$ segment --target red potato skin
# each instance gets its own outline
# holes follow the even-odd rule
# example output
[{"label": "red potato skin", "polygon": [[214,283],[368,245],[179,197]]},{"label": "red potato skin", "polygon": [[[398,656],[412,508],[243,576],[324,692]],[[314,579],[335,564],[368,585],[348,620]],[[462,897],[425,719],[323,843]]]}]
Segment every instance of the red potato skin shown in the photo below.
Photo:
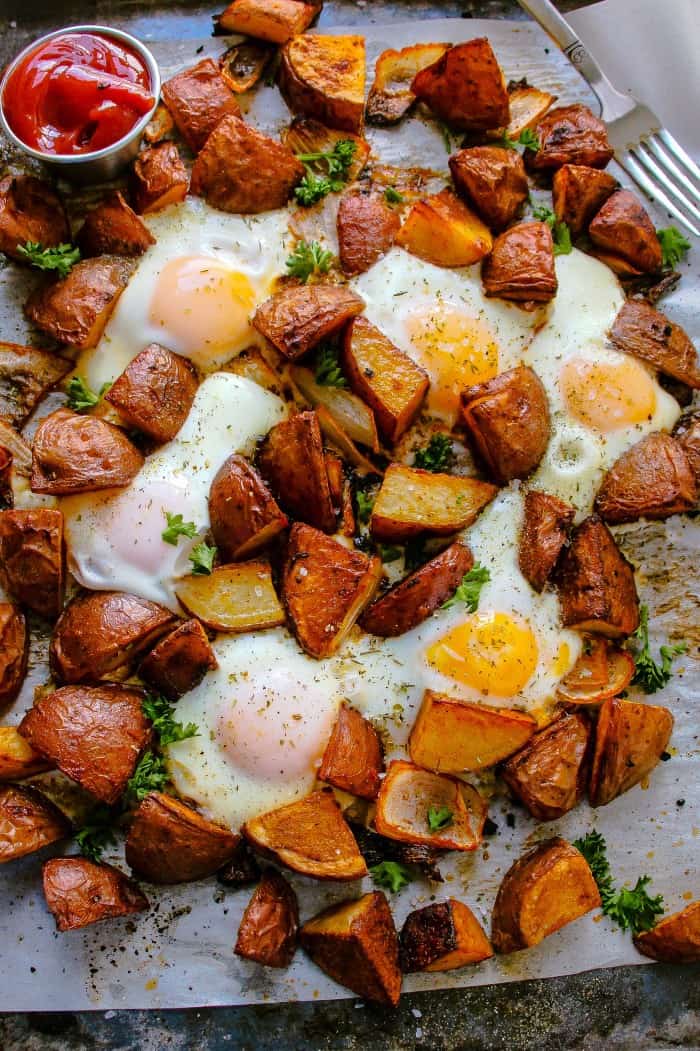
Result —
[{"label": "red potato skin", "polygon": [[101,920],[129,915],[146,910],[150,904],[136,884],[115,867],[105,864],[97,864],[85,858],[76,857],[53,858],[44,863],[42,871],[44,894],[48,908],[55,918],[57,930],[62,932],[79,929]]},{"label": "red potato skin", "polygon": [[224,463],[212,482],[209,497],[209,514],[213,536],[223,561],[228,562],[250,557],[287,527],[288,520],[279,507],[267,486],[256,470],[241,456],[233,454]]},{"label": "red potato skin", "polygon": [[580,713],[569,713],[563,715],[530,739],[523,749],[507,760],[500,769],[501,776],[515,796],[537,820],[546,821],[558,819],[575,807],[585,796],[591,759],[592,727],[586,716]]},{"label": "red potato skin", "polygon": [[208,671],[215,669],[218,665],[213,649],[199,620],[192,619],[180,625],[157,644],[140,665],[139,674],[147,683],[170,700],[174,701],[197,686],[202,680]]},{"label": "red potato skin", "polygon": [[355,709],[343,702],[339,709],[338,716],[324,754],[318,774],[319,779],[353,795],[368,799],[376,798],[380,785],[380,775],[384,770],[383,750],[380,738],[373,726]]},{"label": "red potato skin", "polygon": [[288,359],[295,361],[364,310],[364,301],[352,291],[341,286],[325,285],[290,286],[277,293],[258,307],[251,323]]},{"label": "red potato skin", "polygon": [[662,265],[662,250],[652,221],[637,195],[627,190],[621,189],[612,194],[595,216],[588,228],[589,236],[596,247],[612,252],[639,270],[646,273],[659,271]]},{"label": "red potato skin", "polygon": [[346,275],[355,275],[365,272],[389,250],[400,228],[401,222],[397,211],[389,207],[381,196],[351,190],[342,195],[338,211],[337,227],[341,268]]},{"label": "red potato skin", "polygon": [[683,448],[694,475],[699,492],[700,490],[700,412],[696,411],[686,414],[679,419],[672,432],[673,436]]},{"label": "red potato skin", "polygon": [[122,292],[126,286],[129,276],[128,263],[121,257],[101,256],[77,262],[66,277],[39,287],[31,294],[25,305],[25,313],[30,321],[57,341],[81,350],[95,348]]},{"label": "red potato skin", "polygon": [[682,445],[664,431],[649,435],[624,452],[605,475],[595,500],[595,510],[607,523],[622,523],[635,521],[642,517],[650,519],[662,519],[671,515],[692,510],[697,502],[698,492],[693,469]]},{"label": "red potato skin", "polygon": [[558,284],[554,262],[552,234],[548,224],[541,222],[522,222],[504,231],[494,241],[492,251],[482,264],[482,280],[484,292],[488,297],[498,297],[519,302],[548,302],[556,295]]},{"label": "red potato skin", "polygon": [[618,186],[616,179],[609,173],[583,165],[565,164],[555,172],[552,184],[553,209],[558,220],[565,223],[569,228],[572,238],[576,238],[585,232],[592,219]]},{"label": "red potato skin", "polygon": [[610,332],[611,341],[617,349],[641,359],[668,376],[672,377],[695,389],[700,389],[700,365],[695,347],[683,329],[643,300],[628,299],[618,313]]},{"label": "red potato skin", "polygon": [[97,417],[77,414],[65,409],[59,409],[43,420],[36,432],[32,448],[32,463],[31,486],[33,492],[54,495],[67,495],[129,485],[142,466],[145,458],[119,428]]},{"label": "red potato skin", "polygon": [[65,579],[64,530],[63,512],[48,508],[27,509],[11,509],[0,512],[0,580],[4,588],[11,593],[20,604],[49,620],[56,620],[63,607]]},{"label": "red potato skin", "polygon": [[129,182],[130,192],[134,210],[139,214],[149,214],[185,199],[189,184],[189,176],[175,143],[167,141],[142,150],[134,163]]},{"label": "red potato skin", "polygon": [[700,961],[700,902],[696,901],[690,904],[680,911],[664,918],[648,931],[637,935],[634,939],[636,948],[649,958],[668,963],[691,963]]},{"label": "red potato skin", "polygon": [[474,206],[486,223],[494,230],[501,230],[514,219],[528,196],[528,182],[522,158],[517,151],[491,146],[481,146],[460,150],[449,158],[449,166],[453,181],[458,193]]},{"label": "red potato skin", "polygon": [[598,169],[605,167],[613,157],[614,152],[609,143],[605,124],[582,103],[550,109],[535,127],[540,146],[537,152],[525,151],[525,161],[528,167],[535,171],[558,169],[565,164],[576,164]]},{"label": "red potato skin", "polygon": [[27,262],[17,248],[27,242],[39,243],[46,247],[53,247],[70,241],[70,230],[62,202],[49,184],[31,175],[6,175],[0,182],[0,251],[20,262]]},{"label": "red potato skin", "polygon": [[299,925],[298,903],[294,890],[280,873],[271,868],[264,872],[260,883],[254,892],[243,914],[234,951],[237,955],[266,966],[282,968],[290,964],[296,950]]},{"label": "red potato skin", "polygon": [[99,205],[87,213],[84,223],[77,237],[77,243],[83,258],[108,254],[127,256],[139,256],[155,243],[155,239],[143,222],[127,203],[122,194],[116,191],[111,194]]},{"label": "red potato skin", "polygon": [[613,696],[602,703],[599,714],[589,789],[589,798],[592,807],[603,806],[640,783],[658,765],[661,756],[668,746],[674,723],[673,714],[666,707],[642,703],[637,703]]},{"label": "red potato skin", "polygon": [[73,363],[54,352],[7,342],[0,340],[0,415],[5,423],[20,429],[39,403],[48,393],[73,367]]},{"label": "red potato skin", "polygon": [[191,68],[177,74],[162,84],[162,96],[178,130],[194,154],[202,149],[211,133],[222,118],[227,115],[240,116],[240,109],[221,76],[218,66],[211,58],[205,58]]},{"label": "red potato skin", "polygon": [[279,423],[270,431],[258,454],[258,465],[262,474],[289,514],[327,533],[335,532],[336,517],[331,494],[319,422],[315,411],[306,411]]},{"label": "red potato skin", "polygon": [[411,91],[451,127],[462,130],[487,130],[507,126],[510,120],[508,95],[502,71],[488,41],[483,37],[450,47],[436,62],[417,73],[411,84]]},{"label": "red potato skin", "polygon": [[29,641],[25,617],[19,609],[10,603],[2,602],[0,606],[0,710],[8,707],[16,698],[20,691],[26,673]]},{"label": "red potato skin", "polygon": [[568,532],[575,516],[575,509],[552,495],[536,490],[530,490],[525,494],[523,526],[519,542],[519,566],[524,576],[536,591],[541,592],[554,568],[566,540]]},{"label": "red potato skin", "polygon": [[58,808],[38,791],[28,785],[1,785],[0,790],[0,865],[39,850],[50,844],[67,837],[71,832],[71,823]]},{"label": "red potato skin", "polygon": [[174,438],[186,420],[197,392],[198,382],[193,368],[188,360],[153,342],[138,354],[113,384],[105,396],[127,422],[158,443],[166,443]]}]

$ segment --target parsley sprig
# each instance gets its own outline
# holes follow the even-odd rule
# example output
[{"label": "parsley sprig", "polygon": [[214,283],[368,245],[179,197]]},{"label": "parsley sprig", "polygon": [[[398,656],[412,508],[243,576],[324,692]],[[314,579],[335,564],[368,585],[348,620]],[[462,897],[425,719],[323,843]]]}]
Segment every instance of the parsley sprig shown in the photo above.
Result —
[{"label": "parsley sprig", "polygon": [[142,801],[150,792],[159,791],[167,784],[169,778],[164,758],[149,748],[141,757],[132,776],[127,783],[123,799],[128,806]]},{"label": "parsley sprig", "polygon": [[692,246],[685,236],[674,226],[655,230],[660,243],[662,252],[662,264],[665,269],[674,269],[681,261]]},{"label": "parsley sprig", "polygon": [[114,820],[114,813],[111,808],[103,804],[95,808],[89,816],[88,822],[77,832],[75,837],[82,855],[92,861],[98,863],[102,860],[104,850],[116,844],[116,838],[113,824]]},{"label": "parsley sprig", "polygon": [[147,694],[142,703],[142,709],[147,718],[151,720],[154,730],[157,735],[161,747],[176,742],[182,741],[199,735],[199,727],[193,723],[183,724],[175,719],[175,707],[162,695]]},{"label": "parsley sprig", "polygon": [[441,472],[446,470],[452,462],[453,456],[452,443],[448,435],[442,434],[436,434],[431,437],[427,446],[415,452],[414,461],[414,466],[433,472]]},{"label": "parsley sprig", "polygon": [[189,556],[189,560],[193,566],[191,571],[193,575],[209,575],[212,573],[214,561],[217,553],[217,547],[202,542],[194,546]]},{"label": "parsley sprig", "polygon": [[607,856],[607,849],[604,837],[595,830],[574,841],[574,846],[582,853],[588,864],[598,887],[601,898],[602,911],[624,930],[629,929],[635,935],[648,930],[654,926],[657,917],[664,913],[664,901],[661,895],[653,897],[649,895],[646,889],[652,879],[646,875],[639,877],[633,889],[623,887],[619,892],[615,888]]},{"label": "parsley sprig", "polygon": [[81,260],[79,248],[69,243],[62,243],[54,247],[44,247],[41,243],[28,241],[23,245],[17,244],[17,250],[21,257],[34,267],[41,270],[48,271],[55,270],[60,278],[65,278],[70,272],[73,266]]},{"label": "parsley sprig", "polygon": [[315,378],[317,383],[322,386],[341,388],[347,388],[347,382],[340,368],[338,350],[330,344],[325,344],[320,346],[316,353],[315,360]]},{"label": "parsley sprig", "polygon": [[554,255],[570,254],[572,250],[572,244],[570,232],[568,226],[565,222],[558,220],[555,214],[548,206],[541,204],[539,205],[534,205],[532,210],[534,219],[547,223],[552,232],[554,251]]},{"label": "parsley sprig", "polygon": [[319,242],[315,241],[308,243],[303,239],[286,260],[286,265],[289,275],[300,278],[303,283],[307,283],[311,277],[320,274],[324,274],[328,272],[333,261],[334,257],[332,252],[323,248]]},{"label": "parsley sprig", "polygon": [[85,412],[95,407],[112,384],[107,382],[102,385],[98,393],[95,393],[87,384],[83,377],[76,375],[70,379],[67,388],[68,404],[69,408],[76,412],[80,413]]},{"label": "parsley sprig", "polygon": [[392,204],[399,204],[404,202],[405,198],[394,186],[390,185],[385,188],[384,193],[384,198],[387,203]]},{"label": "parsley sprig", "polygon": [[166,529],[162,532],[161,536],[164,542],[176,546],[180,537],[194,538],[197,533],[197,528],[194,522],[184,522],[183,515],[179,513],[175,514],[165,510],[164,511],[167,523]]},{"label": "parsley sprig", "polygon": [[450,608],[461,602],[465,604],[469,613],[474,613],[478,608],[481,591],[484,585],[490,581],[490,570],[477,562],[463,577],[453,596],[443,604],[442,609]]},{"label": "parsley sprig", "polygon": [[520,145],[536,153],[540,148],[539,140],[535,132],[529,128],[525,128],[516,139],[510,138],[506,130],[503,134],[495,143],[497,145],[507,149],[515,149]]},{"label": "parsley sprig", "polygon": [[297,159],[301,161],[305,169],[305,175],[295,189],[295,197],[300,204],[307,206],[314,204],[331,192],[337,192],[343,189],[347,181],[349,170],[356,152],[356,143],[351,140],[339,140],[331,151],[320,151],[296,154]]},{"label": "parsley sprig", "polygon": [[649,613],[647,605],[641,605],[640,610],[640,621],[639,626],[633,636],[641,645],[635,653],[635,675],[632,681],[632,685],[640,685],[646,694],[652,694],[662,688],[669,682],[672,675],[672,667],[673,659],[687,651],[687,643],[682,643],[671,646],[662,644],[659,651],[661,659],[661,665],[657,664],[650,651],[649,632]]},{"label": "parsley sprig", "polygon": [[431,805],[428,810],[427,815],[427,820],[428,826],[431,832],[436,832],[449,827],[453,824],[454,815],[452,810],[446,806]]},{"label": "parsley sprig", "polygon": [[371,515],[375,499],[373,494],[361,489],[357,489],[355,495],[357,511],[357,516],[360,523],[367,523]]},{"label": "parsley sprig", "polygon": [[374,883],[379,886],[389,889],[393,894],[398,892],[412,881],[412,876],[408,868],[399,862],[391,861],[384,861],[374,866],[370,867],[369,872]]}]

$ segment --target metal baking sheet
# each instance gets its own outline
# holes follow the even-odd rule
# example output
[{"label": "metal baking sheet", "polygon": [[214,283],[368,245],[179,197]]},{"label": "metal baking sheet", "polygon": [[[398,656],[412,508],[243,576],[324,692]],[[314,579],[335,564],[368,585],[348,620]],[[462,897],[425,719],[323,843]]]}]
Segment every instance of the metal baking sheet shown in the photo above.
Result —
[{"label": "metal baking sheet", "polygon": [[[251,890],[229,891],[210,880],[166,890],[144,886],[153,904],[149,914],[57,936],[42,897],[36,856],[3,867],[0,883],[0,1010],[26,1011],[185,1007],[341,998],[352,995],[327,978],[300,953],[287,971],[268,970],[233,956],[237,926]],[[506,869],[527,845],[557,833],[571,840],[594,825],[607,837],[610,861],[619,883],[648,871],[671,911],[699,895],[700,797],[697,703],[700,586],[697,561],[700,526],[688,518],[673,518],[665,525],[634,525],[619,532],[627,554],[641,568],[640,589],[660,641],[685,639],[691,648],[670,685],[653,699],[672,708],[676,719],[671,760],[656,768],[648,786],[637,788],[594,813],[585,804],[559,821],[538,826],[504,796],[493,800],[490,813],[499,830],[473,855],[456,855],[441,866],[447,881],[439,887],[416,881],[391,900],[398,926],[410,909],[454,894],[470,904],[487,927],[497,887]],[[562,102],[593,101],[587,86],[537,27],[522,22],[433,20],[366,28],[369,73],[380,50],[428,40],[460,41],[487,34],[509,79],[527,75],[533,84],[554,91]],[[406,977],[405,991],[479,985],[567,974],[616,965],[649,963],[633,949],[631,939],[595,914],[555,934],[534,949],[449,973]],[[440,167],[440,158],[447,155],[437,130],[411,119],[397,129],[368,132],[375,152],[382,161]],[[26,293],[26,274],[7,264],[0,272],[0,338],[20,341],[29,335],[19,307]],[[201,54],[219,54],[227,41],[210,38],[153,44],[165,74],[192,63]],[[328,886],[294,877],[302,918],[371,885]],[[697,266],[693,263],[676,294],[664,300],[664,308],[698,338]],[[274,133],[289,117],[275,89],[263,88],[250,106],[248,120]],[[18,719],[31,700],[26,690],[11,716]],[[509,812],[517,814],[513,829],[505,821]],[[117,853],[107,859],[122,863]]]}]

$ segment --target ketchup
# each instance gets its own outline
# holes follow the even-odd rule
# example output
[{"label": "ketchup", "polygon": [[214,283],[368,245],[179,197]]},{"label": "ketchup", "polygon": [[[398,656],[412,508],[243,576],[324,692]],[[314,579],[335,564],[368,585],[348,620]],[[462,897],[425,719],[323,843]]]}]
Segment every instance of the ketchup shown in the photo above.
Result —
[{"label": "ketchup", "polygon": [[2,103],[8,125],[27,146],[52,155],[71,155],[87,153],[110,146],[125,136],[152,106],[154,101],[149,73],[140,55],[125,43],[103,35],[88,33],[68,33],[45,42],[29,53],[14,69],[5,84]]}]

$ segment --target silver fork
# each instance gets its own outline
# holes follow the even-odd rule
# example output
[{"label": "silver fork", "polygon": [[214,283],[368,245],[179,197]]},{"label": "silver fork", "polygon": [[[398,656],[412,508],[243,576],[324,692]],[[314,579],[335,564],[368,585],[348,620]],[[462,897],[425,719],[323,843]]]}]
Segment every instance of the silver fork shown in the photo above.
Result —
[{"label": "silver fork", "polygon": [[686,152],[650,110],[632,97],[616,90],[566,21],[549,0],[519,0],[520,5],[534,18],[557,44],[580,74],[586,79],[601,103],[602,119],[606,122],[609,140],[615,151],[616,160],[643,191],[675,217],[684,228],[696,236],[700,236],[700,169]]}]

